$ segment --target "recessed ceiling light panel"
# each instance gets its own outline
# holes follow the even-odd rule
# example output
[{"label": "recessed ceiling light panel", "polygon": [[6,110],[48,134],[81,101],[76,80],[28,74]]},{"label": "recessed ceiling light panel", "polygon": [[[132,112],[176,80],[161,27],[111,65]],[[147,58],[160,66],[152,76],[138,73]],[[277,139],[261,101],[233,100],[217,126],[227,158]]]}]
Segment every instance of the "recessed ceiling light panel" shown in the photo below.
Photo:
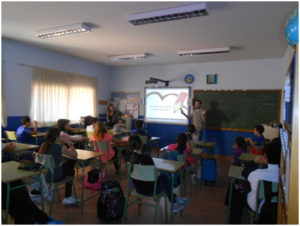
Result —
[{"label": "recessed ceiling light panel", "polygon": [[128,16],[128,21],[134,25],[143,25],[147,24],[154,23],[169,21],[183,19],[195,17],[208,15],[207,9],[206,7],[206,3],[199,3],[195,4],[187,5],[183,6],[164,9],[152,11],[142,13],[132,14]]},{"label": "recessed ceiling light panel", "polygon": [[113,61],[123,61],[138,60],[144,59],[150,56],[150,54],[146,53],[141,53],[143,54],[139,54],[125,55],[113,56],[109,56],[110,60]]},{"label": "recessed ceiling light panel", "polygon": [[88,26],[82,23],[78,23],[80,24],[75,24],[51,28],[38,30],[36,31],[36,35],[40,38],[49,38],[61,36],[65,35],[74,34],[85,32],[90,32],[91,30],[92,29]]},{"label": "recessed ceiling light panel", "polygon": [[230,52],[230,48],[228,45],[227,47],[213,48],[205,49],[201,49],[187,50],[177,51],[177,54],[181,56],[193,56],[207,54],[213,54],[222,53],[226,53]]}]

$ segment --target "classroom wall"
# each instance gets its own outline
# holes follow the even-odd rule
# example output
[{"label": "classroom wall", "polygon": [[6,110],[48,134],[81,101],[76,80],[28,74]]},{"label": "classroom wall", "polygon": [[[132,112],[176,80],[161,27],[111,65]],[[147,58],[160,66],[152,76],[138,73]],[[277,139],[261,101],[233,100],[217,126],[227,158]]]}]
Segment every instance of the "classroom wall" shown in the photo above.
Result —
[{"label": "classroom wall", "polygon": [[[144,98],[144,93],[145,81],[152,77],[159,78],[165,80],[170,80],[170,87],[181,86],[191,86],[192,89],[214,90],[253,89],[281,89],[284,79],[282,72],[282,58],[275,58],[273,59],[264,59],[222,62],[199,63],[189,64],[165,65],[159,65],[116,67],[112,68],[111,72],[110,87],[110,91],[139,91],[142,98]],[[232,132],[216,130],[207,130],[204,139],[216,142],[216,154],[225,155],[232,155],[232,144],[236,136],[250,137],[251,133],[239,132]],[[180,132],[186,132],[186,126],[159,124],[146,124],[147,128],[152,135],[161,137],[161,147],[174,142],[176,135]],[[218,73],[218,84],[214,85],[210,85],[206,84],[206,74]],[[190,85],[184,84],[184,76],[187,74],[192,74],[196,77],[194,83]],[[144,107],[141,103],[139,116],[143,119],[144,113]]]},{"label": "classroom wall", "polygon": [[[110,68],[102,65],[78,58],[43,49],[22,43],[3,38],[2,41],[2,71],[3,81],[6,103],[6,111],[8,116],[13,116],[28,115],[29,111],[31,91],[30,87],[31,85],[31,80],[33,72],[33,66],[36,66],[61,71],[75,73],[99,78],[98,79],[98,99],[106,100],[109,95],[109,90],[108,86],[109,82],[109,74]],[[99,113],[105,113],[105,107],[99,105]]]}]

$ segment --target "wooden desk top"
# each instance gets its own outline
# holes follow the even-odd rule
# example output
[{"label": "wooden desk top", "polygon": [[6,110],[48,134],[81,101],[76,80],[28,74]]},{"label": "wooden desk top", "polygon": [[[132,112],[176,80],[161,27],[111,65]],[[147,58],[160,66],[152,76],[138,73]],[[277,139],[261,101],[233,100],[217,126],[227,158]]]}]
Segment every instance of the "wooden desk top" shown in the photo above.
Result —
[{"label": "wooden desk top", "polygon": [[2,163],[2,181],[3,183],[7,183],[30,177],[33,176],[41,174],[44,170],[38,171],[29,171],[18,169],[20,162],[10,161],[8,162]]},{"label": "wooden desk top", "polygon": [[193,156],[198,156],[202,154],[203,150],[204,149],[201,149],[193,148],[193,150],[191,154]]},{"label": "wooden desk top", "polygon": [[166,160],[159,158],[152,158],[157,169],[161,171],[173,173],[176,172],[183,167],[185,163],[183,162],[176,161],[170,160]]},{"label": "wooden desk top", "polygon": [[231,177],[235,178],[244,179],[244,178],[241,173],[242,173],[242,172],[244,168],[245,167],[239,166],[230,165],[229,172],[228,171],[228,176]]},{"label": "wooden desk top", "polygon": [[38,133],[31,136],[33,137],[42,137],[46,136],[46,132],[36,132]]},{"label": "wooden desk top", "polygon": [[79,133],[85,133],[86,131],[86,129],[84,128],[79,128],[79,131],[75,131],[73,132],[74,134]]},{"label": "wooden desk top", "polygon": [[108,133],[114,136],[116,136],[129,133],[131,131],[127,130],[119,131],[114,131],[113,129],[109,129],[111,130],[108,130]]},{"label": "wooden desk top", "polygon": [[77,153],[78,153],[77,160],[86,161],[90,159],[91,159],[104,155],[104,153],[100,152],[90,151],[78,149],[76,149]]},{"label": "wooden desk top", "polygon": [[249,153],[243,153],[239,156],[239,160],[246,161],[253,161],[256,157],[258,155],[256,155]]},{"label": "wooden desk top", "polygon": [[197,144],[196,145],[200,146],[201,147],[205,147],[210,148],[214,147],[215,143],[216,142],[207,142],[199,141],[195,143]]},{"label": "wooden desk top", "polygon": [[15,143],[16,145],[16,147],[14,151],[11,152],[18,152],[26,150],[31,150],[36,149],[40,146],[36,145],[29,144],[19,143]]}]

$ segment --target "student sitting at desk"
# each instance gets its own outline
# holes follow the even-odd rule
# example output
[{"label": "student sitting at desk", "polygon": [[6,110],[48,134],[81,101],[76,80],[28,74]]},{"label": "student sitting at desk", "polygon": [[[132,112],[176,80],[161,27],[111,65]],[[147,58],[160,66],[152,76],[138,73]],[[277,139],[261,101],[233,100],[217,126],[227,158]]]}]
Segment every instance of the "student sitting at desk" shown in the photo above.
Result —
[{"label": "student sitting at desk", "polygon": [[[46,138],[46,142],[44,142],[38,152],[40,154],[51,154],[53,157],[55,165],[54,177],[54,181],[58,181],[67,176],[74,176],[75,174],[74,168],[77,161],[71,159],[66,161],[67,162],[62,163],[62,155],[68,156],[72,158],[77,158],[77,153],[75,149],[72,145],[68,146],[68,144],[64,144],[64,139],[60,139],[60,130],[57,128],[51,128],[47,131]],[[72,184],[66,182],[65,189],[65,197],[63,201],[63,205],[72,205],[78,202],[72,195]],[[47,180],[51,179],[50,178],[50,171],[47,175]]]},{"label": "student sitting at desk", "polygon": [[89,119],[90,121],[86,123],[85,124],[86,132],[94,132],[95,126],[98,121],[98,118],[95,118],[93,117]]},{"label": "student sitting at desk", "polygon": [[32,130],[28,128],[32,125],[30,117],[26,116],[21,119],[21,121],[22,125],[18,127],[17,131],[16,132],[17,139],[19,143],[27,143],[31,144],[35,143],[35,139],[31,136],[37,134],[37,121],[34,121],[33,123],[34,129]]},{"label": "student sitting at desk", "polygon": [[[114,165],[116,170],[116,174],[119,174],[120,172],[120,167],[117,156],[118,154],[118,152],[113,148],[112,147],[112,143],[115,145],[123,146],[129,142],[125,141],[121,141],[114,138],[113,137],[111,134],[109,134],[104,123],[100,122],[97,122],[95,126],[95,129],[94,134],[91,139],[92,140],[94,141],[96,149],[97,149],[97,145],[96,145],[95,141],[107,141],[109,146],[109,159],[107,159],[107,155],[106,151],[105,153],[101,158],[104,163],[110,160],[114,160]],[[96,150],[101,152],[103,152],[100,150]]]},{"label": "student sitting at desk", "polygon": [[71,145],[73,140],[73,142],[75,142],[88,141],[89,139],[90,138],[78,136],[74,135],[70,135],[66,132],[69,131],[73,131],[74,133],[75,129],[77,132],[77,129],[73,128],[70,127],[70,120],[64,119],[60,119],[57,121],[56,128],[58,128],[60,131],[60,138],[63,138],[65,142],[69,145]]},{"label": "student sitting at desk", "polygon": [[262,146],[264,141],[264,136],[262,135],[264,131],[264,127],[261,125],[256,125],[254,129],[254,135],[252,137],[244,139],[247,141],[245,142],[249,142],[252,146]]},{"label": "student sitting at desk", "polygon": [[192,147],[196,147],[195,146],[198,141],[198,138],[199,136],[194,125],[193,124],[189,124],[188,126],[188,130],[186,134],[187,134],[188,138],[190,141],[192,145]]},{"label": "student sitting at desk", "polygon": [[[247,167],[243,170],[242,175],[247,179],[250,184],[250,190],[248,194],[245,190],[239,199],[232,199],[232,206],[230,218],[230,223],[234,223],[236,224],[240,223],[243,210],[246,204],[251,208],[251,210],[255,211],[256,205],[256,197],[257,193],[258,183],[261,180],[278,183],[279,179],[279,167],[281,151],[281,143],[279,138],[276,138],[270,143],[266,145],[265,144],[263,157],[255,160],[256,162],[261,161],[258,163],[266,163],[268,168],[260,169],[254,168],[252,167],[250,171]],[[262,221],[262,217],[268,218],[268,221],[271,217],[272,222],[264,222],[265,223],[273,224],[276,223],[276,217],[277,209],[272,216],[265,216],[261,214],[259,221]],[[275,214],[275,218],[273,220],[272,218]],[[263,207],[258,210],[262,210]]]},{"label": "student sitting at desk", "polygon": [[189,140],[187,135],[185,133],[181,133],[177,135],[175,144],[169,144],[168,146],[168,150],[171,151],[177,151],[176,156],[179,154],[185,154],[185,158],[186,162],[185,168],[186,168],[191,165],[195,166],[196,160],[192,157],[190,155],[192,151],[192,146]]},{"label": "student sitting at desk", "polygon": [[[10,192],[9,213],[14,219],[14,224],[62,224],[63,222],[54,219],[48,216],[45,212],[41,210],[33,203],[28,194],[27,188],[24,186]],[[2,182],[2,209],[5,209],[6,205],[7,191],[7,185]],[[13,151],[16,145],[12,143],[7,144],[2,144],[2,153]],[[18,180],[10,183],[12,187],[18,186],[24,184],[22,180]],[[6,161],[2,157],[2,163]]]},{"label": "student sitting at desk", "polygon": [[[146,165],[154,165],[154,163],[152,157],[148,155],[142,154],[142,141],[140,137],[136,135],[132,135],[129,139],[129,150],[132,152],[130,160],[131,165],[135,164]],[[189,202],[188,198],[180,197],[176,196],[176,194],[171,194],[171,183],[165,174],[160,174],[157,179],[158,181],[157,189],[157,193],[159,193],[164,189],[166,193],[169,200],[170,202],[173,195],[173,213],[175,213],[184,208],[184,206],[188,204]],[[136,188],[137,192],[143,194],[151,196],[153,194],[154,186],[154,182],[148,182],[132,179],[135,188]]]},{"label": "student sitting at desk", "polygon": [[239,160],[239,158],[242,153],[246,153],[246,149],[247,149],[246,143],[244,138],[239,136],[240,137],[236,137],[235,143],[235,147],[234,152],[233,160],[232,164],[238,166],[242,165],[241,164],[241,160]]},{"label": "student sitting at desk", "polygon": [[146,131],[145,131],[143,127],[144,127],[144,123],[143,120],[136,120],[135,123],[135,129],[131,131],[131,134],[134,135],[134,134],[141,135],[148,135]]}]

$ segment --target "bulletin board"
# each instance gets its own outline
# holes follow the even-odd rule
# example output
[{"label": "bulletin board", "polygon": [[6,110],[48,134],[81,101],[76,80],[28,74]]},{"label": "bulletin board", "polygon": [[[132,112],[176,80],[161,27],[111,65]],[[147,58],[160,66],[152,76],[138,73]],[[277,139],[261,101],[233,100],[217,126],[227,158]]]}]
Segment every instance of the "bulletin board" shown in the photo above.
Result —
[{"label": "bulletin board", "polygon": [[112,92],[111,95],[111,101],[119,111],[123,113],[130,114],[133,118],[138,119],[139,113],[140,96],[140,92]]}]

